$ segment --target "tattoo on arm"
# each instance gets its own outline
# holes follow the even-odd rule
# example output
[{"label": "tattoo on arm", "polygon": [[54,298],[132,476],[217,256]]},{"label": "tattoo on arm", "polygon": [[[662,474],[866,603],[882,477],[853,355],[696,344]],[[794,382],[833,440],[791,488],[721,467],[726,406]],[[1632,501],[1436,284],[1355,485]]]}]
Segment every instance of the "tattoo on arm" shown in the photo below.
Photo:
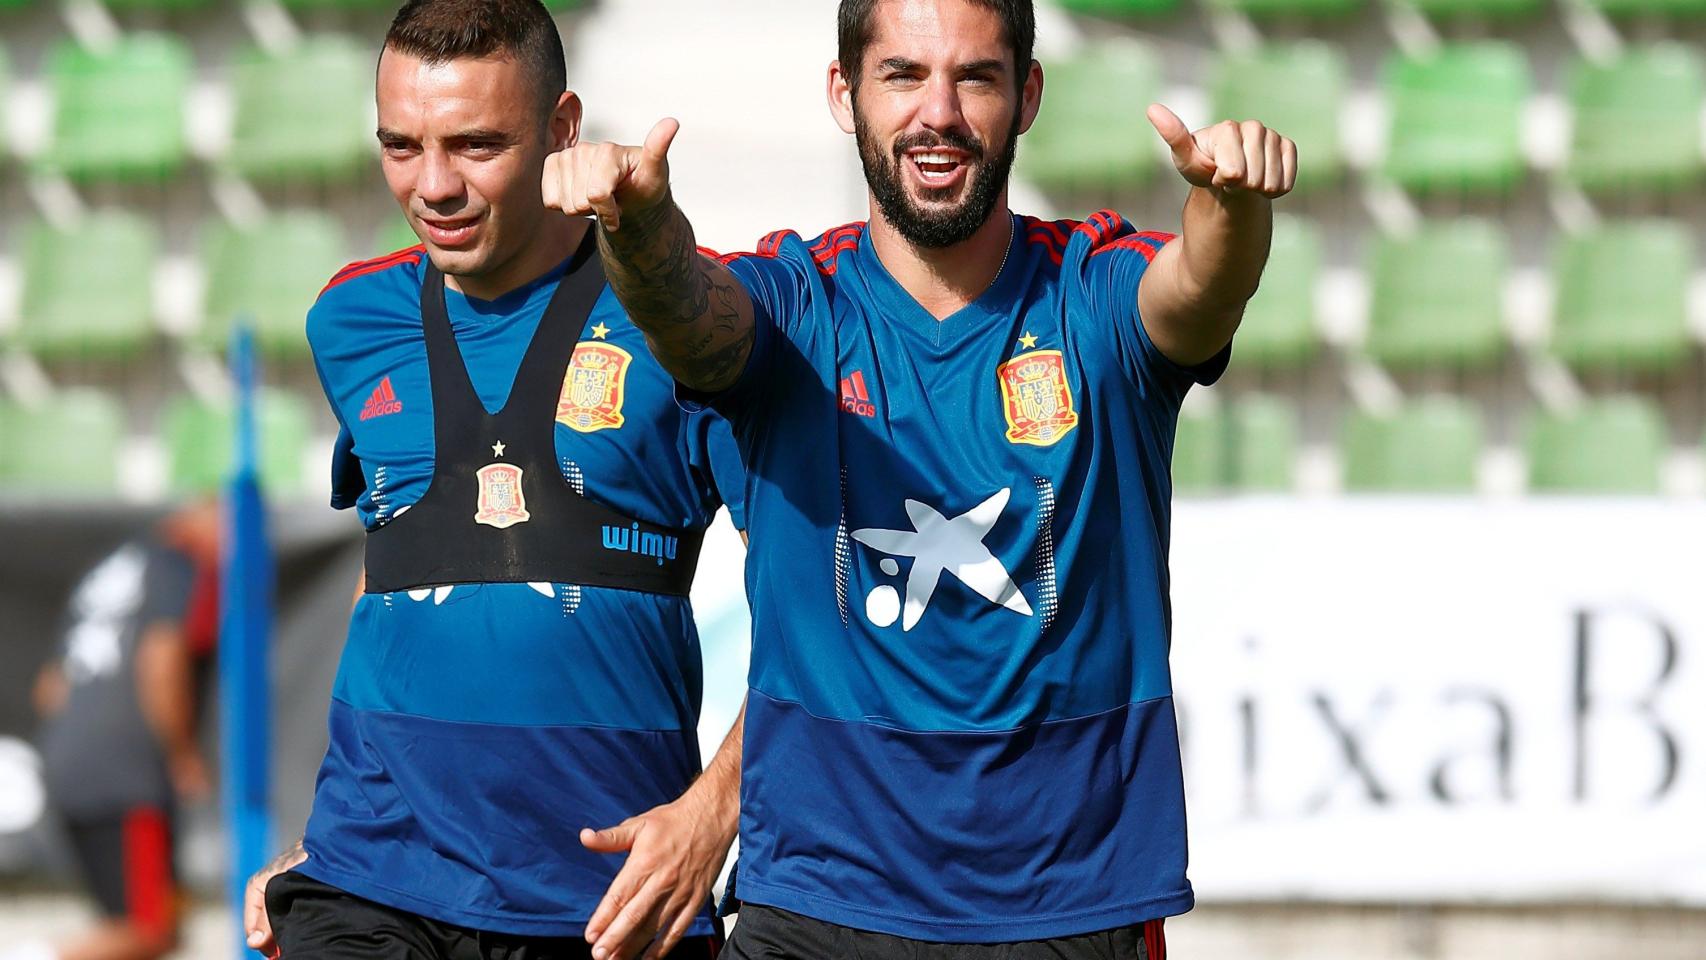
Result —
[{"label": "tattoo on arm", "polygon": [[619,231],[612,233],[599,228],[599,243],[610,285],[664,367],[685,385],[707,393],[730,388],[744,368],[755,338],[751,298],[729,270],[698,252],[692,226],[669,198],[637,215],[625,216]]}]

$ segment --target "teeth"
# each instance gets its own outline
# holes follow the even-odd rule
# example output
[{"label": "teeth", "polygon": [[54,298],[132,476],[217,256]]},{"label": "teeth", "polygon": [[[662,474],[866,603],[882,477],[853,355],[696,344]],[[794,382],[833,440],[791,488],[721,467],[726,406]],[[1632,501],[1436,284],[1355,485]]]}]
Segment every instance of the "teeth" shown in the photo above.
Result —
[{"label": "teeth", "polygon": [[953,164],[957,163],[957,159],[947,154],[935,153],[923,153],[915,155],[915,162],[921,163],[940,164]]}]

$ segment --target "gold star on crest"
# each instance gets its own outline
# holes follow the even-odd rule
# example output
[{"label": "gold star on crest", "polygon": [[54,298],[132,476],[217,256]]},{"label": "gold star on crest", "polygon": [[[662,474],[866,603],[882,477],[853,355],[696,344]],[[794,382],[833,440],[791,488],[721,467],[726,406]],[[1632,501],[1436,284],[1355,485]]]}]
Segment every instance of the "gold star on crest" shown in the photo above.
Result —
[{"label": "gold star on crest", "polygon": [[611,329],[601,322],[592,328],[594,339],[601,340],[605,340]]},{"label": "gold star on crest", "polygon": [[499,458],[503,457],[506,445],[500,440],[492,446],[494,456]]},{"label": "gold star on crest", "polygon": [[1026,349],[1031,349],[1036,346],[1037,340],[1036,336],[1027,331],[1024,335],[1019,338],[1020,345]]}]

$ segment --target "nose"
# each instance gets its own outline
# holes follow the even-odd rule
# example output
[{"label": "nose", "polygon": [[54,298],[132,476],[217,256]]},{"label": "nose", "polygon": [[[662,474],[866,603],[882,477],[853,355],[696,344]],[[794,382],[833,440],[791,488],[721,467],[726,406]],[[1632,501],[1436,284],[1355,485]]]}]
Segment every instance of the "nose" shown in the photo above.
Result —
[{"label": "nose", "polygon": [[416,193],[420,200],[428,205],[439,206],[461,199],[464,193],[465,187],[463,179],[446,151],[437,149],[429,149],[422,154],[422,164],[416,186]]},{"label": "nose", "polygon": [[918,115],[919,121],[926,127],[937,132],[963,129],[964,122],[958,88],[952,77],[944,73],[935,73],[928,81]]}]

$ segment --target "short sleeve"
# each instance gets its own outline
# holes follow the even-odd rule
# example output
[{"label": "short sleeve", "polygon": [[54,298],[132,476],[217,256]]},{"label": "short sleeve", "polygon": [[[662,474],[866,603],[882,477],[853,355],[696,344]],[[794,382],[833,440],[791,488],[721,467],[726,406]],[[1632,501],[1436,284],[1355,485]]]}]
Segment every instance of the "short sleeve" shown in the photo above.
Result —
[{"label": "short sleeve", "polygon": [[817,271],[812,256],[796,233],[783,231],[765,236],[756,252],[711,256],[727,267],[749,296],[754,310],[755,335],[753,347],[744,370],[733,386],[712,396],[679,384],[677,397],[689,411],[711,406],[731,415],[746,404],[768,378],[763,374],[773,361],[777,342],[794,337],[809,308],[809,286]]},{"label": "short sleeve", "polygon": [[[359,458],[354,449],[354,438],[345,421],[316,350],[313,356],[315,370],[321,384],[323,393],[339,425],[339,431],[333,446],[330,467],[330,506],[339,510],[354,508],[367,487]],[[314,313],[310,312],[310,325],[312,329]]]},{"label": "short sleeve", "polygon": [[354,439],[347,427],[341,425],[333,447],[331,462],[331,491],[330,504],[334,509],[343,510],[356,506],[360,497],[366,490],[366,480],[359,458],[354,449]]},{"label": "short sleeve", "polygon": [[1118,215],[1105,211],[1094,215],[1078,229],[1084,237],[1074,236],[1074,242],[1089,241],[1082,255],[1083,293],[1090,307],[1092,329],[1104,333],[1124,370],[1141,392],[1157,391],[1176,405],[1191,385],[1212,385],[1224,372],[1230,359],[1230,344],[1209,360],[1194,366],[1183,366],[1166,357],[1154,344],[1139,313],[1138,290],[1145,273],[1161,249],[1175,238],[1173,234],[1155,231],[1140,232]]},{"label": "short sleeve", "polygon": [[727,420],[714,411],[706,410],[693,415],[690,456],[695,473],[706,479],[718,498],[729,510],[731,521],[738,530],[745,530],[747,524],[745,506],[746,476],[744,466]]},{"label": "short sleeve", "polygon": [[144,592],[138,624],[145,628],[149,625],[164,622],[182,623],[188,609],[195,584],[195,567],[187,557],[173,550],[158,548],[149,552],[144,577]]}]

